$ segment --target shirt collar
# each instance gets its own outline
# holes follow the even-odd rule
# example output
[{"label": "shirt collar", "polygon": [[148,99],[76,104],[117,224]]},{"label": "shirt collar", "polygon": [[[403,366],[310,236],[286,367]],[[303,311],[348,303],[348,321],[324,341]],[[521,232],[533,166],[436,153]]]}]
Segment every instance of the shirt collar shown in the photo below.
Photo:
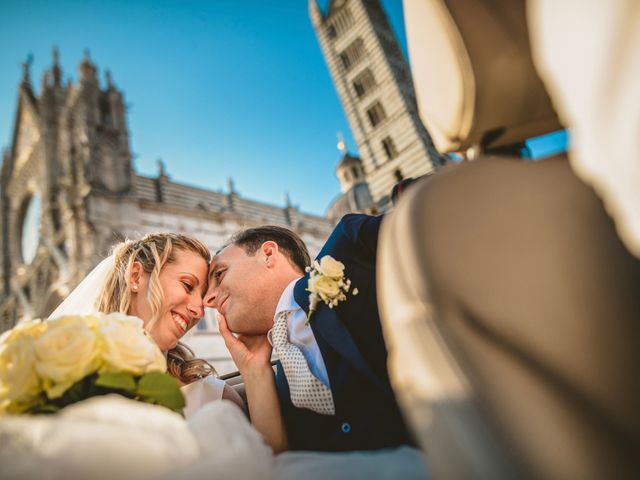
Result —
[{"label": "shirt collar", "polygon": [[284,290],[277,305],[274,315],[274,322],[280,312],[287,311],[294,311],[301,308],[296,302],[294,296],[294,287],[299,278],[295,278],[297,279],[292,280]]},{"label": "shirt collar", "polygon": [[[301,308],[296,302],[294,296],[294,289],[296,282],[300,279],[294,279],[284,290],[277,305],[274,315],[274,324],[279,314],[285,311],[294,311]],[[272,328],[267,333],[267,339],[273,348],[272,335]]]}]

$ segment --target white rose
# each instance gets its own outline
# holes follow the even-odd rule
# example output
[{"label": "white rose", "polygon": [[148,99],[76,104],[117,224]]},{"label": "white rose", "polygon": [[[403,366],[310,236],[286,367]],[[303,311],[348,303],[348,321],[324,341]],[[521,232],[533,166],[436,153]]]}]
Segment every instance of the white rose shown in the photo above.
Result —
[{"label": "white rose", "polygon": [[36,339],[46,328],[46,324],[39,319],[22,321],[18,323],[11,329],[0,335],[0,346],[12,341],[17,338],[26,335]]},{"label": "white rose", "polygon": [[98,369],[100,358],[96,333],[97,321],[95,317],[67,316],[48,321],[47,330],[35,341],[34,346],[36,358],[36,369],[43,381],[43,386],[49,398],[58,398],[73,384]]},{"label": "white rose", "polygon": [[44,324],[38,321],[31,321],[22,323],[5,333],[0,340],[0,406],[7,408],[10,403],[27,403],[38,395],[40,391],[40,381],[35,370],[35,357],[33,347],[33,340],[39,336],[45,329]]},{"label": "white rose", "polygon": [[341,278],[344,274],[344,269],[345,267],[343,263],[334,259],[333,257],[327,255],[321,258],[319,265],[316,265],[316,268],[320,274],[326,276],[334,278]]},{"label": "white rose", "polygon": [[103,345],[102,352],[104,363],[101,369],[102,372],[124,372],[139,375],[153,371],[166,372],[166,359],[155,343],[145,333],[142,320],[136,317],[128,316],[118,313],[101,316],[99,328],[101,340]]},{"label": "white rose", "polygon": [[320,275],[310,277],[308,284],[308,291],[315,293],[321,297],[323,301],[327,302],[336,297],[341,293],[340,286],[342,280]]}]

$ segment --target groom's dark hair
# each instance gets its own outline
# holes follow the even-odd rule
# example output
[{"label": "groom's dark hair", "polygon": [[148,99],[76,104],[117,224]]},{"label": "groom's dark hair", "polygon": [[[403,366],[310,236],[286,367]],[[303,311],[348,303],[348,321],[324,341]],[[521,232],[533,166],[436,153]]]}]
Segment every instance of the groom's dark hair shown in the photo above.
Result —
[{"label": "groom's dark hair", "polygon": [[301,273],[305,273],[305,268],[311,264],[310,257],[306,246],[302,239],[294,232],[288,229],[278,226],[268,225],[265,226],[250,228],[237,233],[231,238],[227,245],[232,244],[241,247],[249,256],[253,256],[263,243],[267,241],[272,241],[278,244],[279,248],[292,264],[292,266],[297,267]]}]

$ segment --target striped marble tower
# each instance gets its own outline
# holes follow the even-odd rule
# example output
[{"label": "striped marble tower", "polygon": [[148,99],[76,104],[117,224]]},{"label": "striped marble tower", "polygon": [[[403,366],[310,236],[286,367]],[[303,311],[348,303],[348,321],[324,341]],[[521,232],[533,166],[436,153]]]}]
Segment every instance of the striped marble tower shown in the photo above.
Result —
[{"label": "striped marble tower", "polygon": [[441,162],[441,157],[434,148],[429,135],[418,117],[416,101],[409,68],[383,10],[378,0],[333,0],[322,10],[316,0],[309,0],[310,16],[334,83],[359,149],[366,177],[373,199],[383,210],[389,201],[388,197],[394,184],[403,178],[419,176],[437,167]]}]

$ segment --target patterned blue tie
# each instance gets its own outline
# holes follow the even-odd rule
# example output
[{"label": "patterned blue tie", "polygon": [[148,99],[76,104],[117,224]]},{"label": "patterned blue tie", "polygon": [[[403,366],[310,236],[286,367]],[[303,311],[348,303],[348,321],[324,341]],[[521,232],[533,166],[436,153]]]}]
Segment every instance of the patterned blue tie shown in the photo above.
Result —
[{"label": "patterned blue tie", "polygon": [[268,334],[271,343],[281,363],[289,385],[291,401],[295,407],[308,409],[323,415],[335,415],[335,408],[331,390],[312,374],[305,358],[298,346],[289,342],[287,322],[292,311],[283,311],[278,314],[273,327]]}]

